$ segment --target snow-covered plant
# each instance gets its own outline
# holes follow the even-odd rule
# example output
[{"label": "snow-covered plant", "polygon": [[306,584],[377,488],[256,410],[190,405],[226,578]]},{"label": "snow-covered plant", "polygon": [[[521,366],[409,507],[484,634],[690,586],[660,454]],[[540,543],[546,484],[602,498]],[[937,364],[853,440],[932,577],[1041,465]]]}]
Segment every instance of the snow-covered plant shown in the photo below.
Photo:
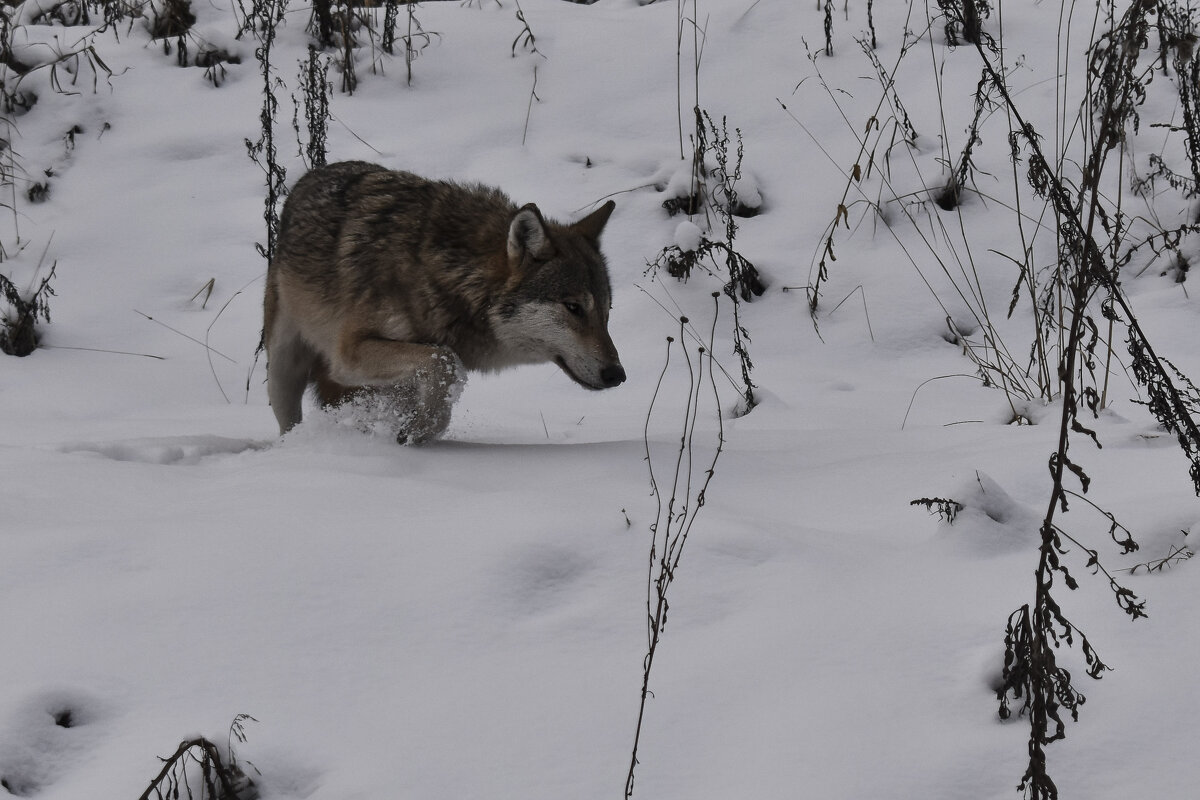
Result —
[{"label": "snow-covered plant", "polygon": [[68,94],[83,75],[90,72],[94,91],[101,77],[112,77],[112,72],[94,47],[95,36],[107,27],[108,23],[88,29],[69,40],[60,38],[55,29],[54,24],[84,22],[83,7],[69,0],[27,0],[16,5],[0,7],[0,112],[10,116],[28,112],[38,100],[36,89],[24,86],[35,73],[48,73],[48,86],[55,91]]},{"label": "snow-covered plant", "polygon": [[937,515],[949,524],[953,524],[959,512],[963,510],[964,505],[956,500],[944,498],[923,497],[910,501],[910,505],[924,507],[932,514]]},{"label": "snow-covered plant", "polygon": [[313,0],[310,9],[310,18],[306,30],[317,39],[318,44],[322,49],[331,48],[335,45],[335,33],[334,14],[335,4],[330,0]]},{"label": "snow-covered plant", "polygon": [[[1166,556],[1138,564],[1124,570],[1132,575],[1141,570],[1147,573],[1161,572],[1195,556],[1195,551],[1183,545],[1172,545]],[[1185,537],[1188,533],[1187,529],[1182,531]]]},{"label": "snow-covered plant", "polygon": [[943,11],[945,22],[945,34],[947,42],[952,45],[957,44],[959,36],[968,44],[980,44],[983,40],[982,20],[991,16],[991,7],[988,0],[938,0],[938,5]]},{"label": "snow-covered plant", "polygon": [[[700,83],[699,76],[707,30],[699,22],[698,0],[691,0],[690,17],[687,10],[688,0],[676,0],[676,24],[675,28],[676,66],[676,105],[680,160],[686,159],[685,137],[683,120],[686,108],[696,109],[700,107],[699,87]],[[690,102],[685,104],[683,87],[684,75],[684,43],[689,29],[691,33],[691,52],[687,66],[692,78],[692,96]]]},{"label": "snow-covered plant", "polygon": [[[1092,28],[1100,32],[1087,52],[1085,90],[1075,111],[1062,103],[1054,128],[1071,134],[1045,137],[1008,84],[1014,70],[1003,45],[980,24],[992,10],[983,0],[944,0],[916,41],[943,24],[949,43],[966,40],[983,65],[964,145],[956,157],[945,146],[939,162],[950,176],[941,183],[925,182],[915,193],[893,183],[893,171],[879,168],[899,139],[916,166],[915,139],[902,135],[895,82],[899,63],[879,73],[882,90],[864,129],[853,131],[859,147],[843,196],[815,262],[816,275],[809,286],[812,314],[834,258],[833,234],[843,224],[851,230],[851,210],[859,203],[884,222],[945,313],[955,340],[974,363],[982,383],[1003,388],[1018,420],[1021,404],[1059,402],[1057,446],[1049,461],[1051,488],[1040,528],[1034,600],[1010,614],[1005,637],[1005,661],[998,695],[1001,717],[1018,710],[1030,720],[1029,762],[1020,786],[1030,799],[1053,800],[1058,793],[1047,767],[1045,747],[1065,736],[1065,719],[1076,718],[1084,698],[1066,666],[1064,645],[1083,655],[1087,673],[1096,679],[1109,669],[1085,635],[1064,613],[1056,593],[1078,585],[1065,559],[1070,547],[1086,555],[1086,568],[1106,578],[1119,608],[1133,620],[1145,616],[1145,604],[1107,572],[1096,549],[1070,533],[1061,518],[1075,500],[1091,505],[1105,518],[1109,534],[1121,553],[1131,553],[1138,545],[1113,516],[1085,498],[1091,479],[1071,445],[1100,440],[1084,420],[1104,409],[1116,342],[1125,330],[1128,373],[1147,396],[1146,404],[1159,424],[1175,435],[1189,461],[1194,486],[1200,494],[1200,390],[1156,352],[1140,325],[1122,283],[1122,271],[1134,261],[1172,256],[1179,277],[1186,277],[1185,242],[1200,233],[1194,218],[1166,230],[1152,204],[1169,202],[1152,188],[1159,178],[1191,200],[1200,174],[1192,165],[1197,148],[1194,12],[1173,0],[1147,0],[1120,11],[1109,3],[1097,6]],[[1023,301],[1031,304],[1035,335],[1022,358],[1004,342],[962,223],[963,203],[977,196],[994,201],[975,185],[974,162],[988,118],[1008,123],[1007,150],[1013,164],[1012,217],[1022,252],[1000,255],[1018,267],[1007,315]],[[1136,152],[1129,144],[1137,136],[1157,61],[1165,72],[1169,53],[1175,75],[1179,114],[1161,125],[1181,147],[1161,148],[1134,186],[1152,211],[1136,215],[1125,210],[1123,186]],[[810,55],[821,86],[840,111],[840,100]],[[924,273],[932,259],[945,282],[935,286]],[[898,209],[910,232],[901,238],[891,208]],[[944,513],[950,508],[932,497],[917,502]],[[909,236],[919,241],[929,258],[914,257]],[[873,172],[880,194],[869,194],[865,184]],[[1053,234],[1053,253],[1043,243],[1046,230]],[[970,323],[960,324],[948,310],[952,307]],[[1150,48],[1156,29],[1161,46]]]},{"label": "snow-covered plant", "polygon": [[[682,197],[674,196],[663,203],[669,212],[686,211],[690,217],[709,210],[721,223],[723,236],[712,237],[691,221],[682,223],[677,229],[675,242],[662,250],[654,261],[648,263],[648,272],[662,271],[685,282],[697,267],[715,276],[724,271],[723,293],[732,301],[734,354],[738,356],[742,379],[743,414],[756,405],[751,377],[753,366],[747,347],[751,337],[741,321],[740,303],[764,294],[765,287],[755,266],[736,248],[737,217],[755,215],[763,200],[756,188],[742,175],[743,147],[741,131],[735,128],[736,145],[731,154],[731,141],[726,119],[718,126],[707,112],[697,108],[695,112],[697,133],[692,185],[695,193]],[[739,190],[753,196],[744,201]]]},{"label": "snow-covered plant", "polygon": [[[1066,617],[1052,593],[1056,576],[1071,590],[1078,585],[1062,560],[1068,541],[1088,555],[1087,567],[1106,576],[1119,608],[1133,620],[1145,616],[1144,604],[1101,565],[1097,552],[1065,532],[1057,517],[1068,510],[1068,498],[1083,499],[1091,481],[1083,467],[1069,454],[1072,438],[1081,434],[1100,444],[1096,434],[1079,421],[1085,411],[1096,417],[1104,400],[1096,379],[1099,328],[1092,316],[1092,303],[1101,297],[1100,310],[1111,331],[1113,323],[1125,325],[1133,375],[1150,396],[1149,407],[1161,425],[1176,435],[1190,462],[1195,489],[1200,495],[1200,430],[1195,419],[1200,394],[1193,385],[1156,354],[1136,318],[1117,276],[1139,245],[1125,242],[1128,225],[1119,203],[1110,206],[1104,180],[1110,154],[1121,154],[1127,137],[1136,132],[1151,73],[1141,64],[1157,2],[1132,5],[1089,50],[1089,87],[1082,114],[1089,122],[1088,146],[1075,180],[1067,180],[1061,160],[1054,167],[1043,152],[1041,136],[1023,115],[1005,80],[998,45],[984,33],[974,45],[984,65],[984,77],[1015,124],[1010,139],[1014,159],[1024,152],[1030,186],[1053,210],[1057,224],[1059,258],[1054,277],[1061,339],[1055,367],[1061,404],[1057,450],[1050,456],[1051,494],[1041,528],[1034,603],[1022,606],[1010,616],[1005,636],[1005,662],[999,696],[1001,717],[1010,716],[1010,695],[1030,720],[1029,763],[1019,786],[1031,800],[1055,800],[1058,790],[1048,774],[1044,747],[1065,736],[1064,710],[1075,720],[1084,699],[1056,655],[1061,645],[1079,646],[1090,677],[1099,678],[1108,668],[1082,631]],[[1125,554],[1137,550],[1137,543],[1110,513],[1102,512],[1110,522],[1109,535]],[[1067,488],[1068,478],[1078,481],[1080,493]]]},{"label": "snow-covered plant", "polygon": [[934,195],[934,201],[942,210],[951,211],[959,205],[968,182],[973,181],[974,168],[973,155],[976,146],[980,144],[979,128],[985,112],[989,113],[996,108],[989,89],[990,83],[986,70],[981,77],[974,96],[974,114],[966,132],[966,139],[957,164],[953,169],[945,187],[938,193]]},{"label": "snow-covered plant", "polygon": [[826,56],[833,56],[834,52],[833,43],[833,5],[832,0],[825,0],[823,7],[823,27],[825,42],[825,51]]},{"label": "snow-covered plant", "polygon": [[743,386],[743,412],[748,413],[756,404],[751,373],[753,366],[747,347],[750,337],[741,320],[740,299],[749,302],[752,297],[762,295],[765,288],[754,265],[737,251],[734,244],[738,227],[736,222],[737,212],[746,206],[739,201],[737,186],[742,177],[743,144],[740,130],[735,129],[737,143],[735,159],[730,167],[730,143],[727,125],[723,116],[719,130],[709,115],[705,111],[704,120],[711,133],[712,150],[718,166],[713,194],[716,201],[712,206],[724,224],[724,239],[723,246],[727,279],[723,292],[730,298],[733,308],[733,349],[739,361]]},{"label": "snow-covered plant", "polygon": [[511,48],[511,52],[514,58],[517,54],[518,47],[524,51],[534,54],[543,55],[536,46],[536,37],[531,28],[523,10],[518,1],[517,5],[516,18],[523,25],[522,29],[514,39]]},{"label": "snow-covered plant", "polygon": [[197,737],[183,741],[170,757],[163,759],[163,767],[140,797],[139,800],[225,800],[255,800],[259,795],[258,787],[239,764],[233,744],[235,739],[240,743],[246,742],[244,727],[245,721],[255,721],[248,714],[238,714],[232,722],[224,754],[219,746],[205,737]]},{"label": "snow-covered plant", "polygon": [[266,243],[255,245],[260,254],[270,262],[274,256],[278,232],[280,207],[285,191],[286,169],[279,161],[275,140],[275,129],[278,107],[276,92],[283,82],[275,75],[271,57],[277,26],[282,23],[287,0],[254,0],[254,4],[244,19],[240,36],[250,32],[259,42],[256,53],[263,79],[263,103],[260,113],[260,134],[258,140],[245,139],[248,155],[264,171],[266,186],[263,216],[266,228]]},{"label": "snow-covered plant", "polygon": [[[227,74],[225,64],[237,64],[242,61],[236,47],[224,32],[215,27],[199,26],[190,0],[151,0],[135,11],[142,17],[142,24],[151,37],[160,43],[165,55],[174,55],[177,64],[181,67],[195,66],[205,69],[205,79],[215,87],[222,86]],[[111,15],[106,7],[106,20]],[[120,14],[119,8],[113,14]]]},{"label": "snow-covered plant", "polygon": [[37,289],[28,294],[20,292],[8,277],[0,273],[0,296],[9,309],[0,318],[0,352],[21,357],[29,355],[37,346],[36,324],[39,320],[50,322],[48,298],[56,293],[49,284],[54,276],[56,265],[52,265],[47,275],[39,283]]},{"label": "snow-covered plant", "polygon": [[349,4],[342,4],[335,9],[334,19],[338,32],[337,38],[338,46],[337,64],[342,75],[341,90],[344,94],[352,95],[357,87],[358,80],[355,59],[358,42],[355,31],[361,27],[361,22],[355,15]]},{"label": "snow-covered plant", "polygon": [[1187,175],[1172,167],[1162,155],[1154,152],[1148,156],[1151,169],[1145,180],[1150,185],[1145,188],[1152,192],[1154,179],[1161,178],[1172,188],[1193,199],[1200,195],[1200,60],[1197,56],[1198,31],[1197,9],[1174,2],[1159,3],[1157,32],[1160,69],[1165,76],[1171,76],[1172,70],[1176,90],[1179,96],[1179,117],[1172,130],[1182,132]]},{"label": "snow-covered plant", "polygon": [[[315,46],[309,45],[307,59],[301,61],[298,79],[303,96],[302,102],[293,95],[293,125],[300,148],[300,157],[309,169],[325,165],[327,160],[327,141],[328,123],[331,118],[329,106],[329,97],[332,87],[328,81],[329,59],[320,55]],[[299,114],[303,106],[307,141],[302,139]]]},{"label": "snow-covered plant", "polygon": [[[827,226],[816,254],[813,258],[815,273],[805,287],[810,314],[814,327],[818,327],[817,315],[824,286],[829,278],[829,269],[836,260],[835,235],[841,225],[850,230],[850,209],[863,203],[878,217],[886,219],[882,202],[868,199],[862,188],[865,181],[875,176],[877,169],[885,187],[889,182],[890,164],[894,149],[902,146],[915,147],[919,135],[900,97],[894,75],[908,52],[918,41],[917,37],[905,37],[896,60],[890,69],[884,66],[875,52],[874,41],[859,40],[860,48],[873,67],[881,90],[862,136],[858,137],[859,147],[852,166],[845,172],[846,180],[832,220]],[[807,57],[828,97],[837,106],[837,96],[823,76],[815,53],[808,51]],[[778,101],[783,111],[807,134],[808,128],[785,103]],[[850,199],[853,194],[861,195],[861,199]]]},{"label": "snow-covered plant", "polygon": [[384,20],[381,35],[381,48],[389,55],[395,55],[396,29],[399,16],[399,10],[402,0],[384,0]]},{"label": "snow-covered plant", "polygon": [[189,0],[152,0],[147,5],[146,22],[149,33],[154,39],[165,39],[173,37],[181,39],[196,22],[196,15],[192,12]]},{"label": "snow-covered plant", "polygon": [[405,48],[406,82],[410,86],[412,82],[412,64],[416,59],[440,34],[425,30],[416,15],[417,4],[415,0],[406,3],[407,25],[406,33],[399,38],[403,41]]}]

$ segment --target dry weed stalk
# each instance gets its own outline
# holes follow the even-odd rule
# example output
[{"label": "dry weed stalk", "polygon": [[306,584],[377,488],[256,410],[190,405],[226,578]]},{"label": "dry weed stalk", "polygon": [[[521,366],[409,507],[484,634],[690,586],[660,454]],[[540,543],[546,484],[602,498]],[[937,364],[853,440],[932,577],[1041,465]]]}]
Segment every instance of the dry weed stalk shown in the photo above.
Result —
[{"label": "dry weed stalk", "polygon": [[[679,323],[679,347],[685,360],[688,378],[682,423],[669,484],[660,484],[655,471],[649,432],[651,417],[670,364],[676,341],[675,337],[667,336],[667,353],[647,414],[643,435],[651,489],[657,506],[654,522],[650,525],[651,540],[647,577],[647,651],[643,664],[643,679],[631,758],[625,789],[625,800],[632,798],[639,746],[650,688],[651,673],[656,653],[665,629],[669,607],[668,595],[697,515],[705,503],[707,491],[723,448],[724,432],[715,380],[711,350],[719,309],[719,294],[714,293],[714,317],[708,345],[698,347],[695,360],[684,343],[688,318],[681,317]],[[708,467],[701,472],[696,460],[700,456],[695,438],[697,421],[706,396],[711,396],[717,422],[716,441]]]}]

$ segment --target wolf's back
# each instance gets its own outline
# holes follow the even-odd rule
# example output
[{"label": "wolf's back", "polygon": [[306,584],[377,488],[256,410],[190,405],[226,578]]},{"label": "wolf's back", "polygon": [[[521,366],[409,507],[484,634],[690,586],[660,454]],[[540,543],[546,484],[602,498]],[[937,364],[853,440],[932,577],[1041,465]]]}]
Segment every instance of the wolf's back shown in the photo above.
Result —
[{"label": "wolf's back", "polygon": [[[434,180],[364,162],[351,161],[332,164],[311,171],[296,183],[283,208],[277,254],[283,270],[309,282],[329,279],[329,269],[347,270],[351,273],[406,272],[413,270],[425,273],[421,281],[431,273],[461,279],[487,261],[503,257],[507,226],[517,208],[505,194],[491,187]],[[371,273],[369,281],[382,276]]]},{"label": "wolf's back", "polygon": [[276,263],[282,264],[286,269],[303,272],[305,266],[329,268],[336,254],[339,239],[364,178],[375,173],[387,172],[386,168],[365,162],[349,161],[323,166],[306,173],[294,186],[286,199],[281,216]]}]

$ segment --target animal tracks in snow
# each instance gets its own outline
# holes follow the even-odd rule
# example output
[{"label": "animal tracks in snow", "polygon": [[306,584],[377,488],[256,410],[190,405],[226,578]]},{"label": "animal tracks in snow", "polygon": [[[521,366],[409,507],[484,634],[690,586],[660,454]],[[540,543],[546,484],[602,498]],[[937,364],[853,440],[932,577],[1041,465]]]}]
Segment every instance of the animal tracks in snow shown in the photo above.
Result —
[{"label": "animal tracks in snow", "polygon": [[251,450],[265,450],[270,443],[248,440],[206,435],[144,438],[121,441],[72,443],[64,445],[59,449],[68,453],[92,453],[115,461],[170,465],[193,465],[208,457],[223,455],[232,455]]},{"label": "animal tracks in snow", "polygon": [[5,719],[0,719],[0,786],[10,795],[18,797],[34,796],[56,781],[98,741],[101,727],[97,724],[105,717],[100,703],[80,692],[72,690],[55,690],[41,693],[22,703]]},{"label": "animal tracks in snow", "polygon": [[555,611],[575,600],[576,587],[593,569],[586,556],[565,547],[549,545],[547,546],[520,548],[502,569],[504,592],[515,613],[522,615],[534,615]]}]

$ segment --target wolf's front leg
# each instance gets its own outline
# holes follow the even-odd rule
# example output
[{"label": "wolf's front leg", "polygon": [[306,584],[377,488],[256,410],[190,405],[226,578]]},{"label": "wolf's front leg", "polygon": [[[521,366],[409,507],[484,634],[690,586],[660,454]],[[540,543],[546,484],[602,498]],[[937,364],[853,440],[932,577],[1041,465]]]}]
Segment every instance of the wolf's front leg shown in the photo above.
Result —
[{"label": "wolf's front leg", "polygon": [[337,347],[329,366],[331,379],[348,386],[386,386],[409,381],[420,371],[432,368],[448,348],[386,338],[359,329],[347,328],[338,336]]},{"label": "wolf's front leg", "polygon": [[453,405],[461,392],[467,374],[460,358],[449,347],[411,343],[366,336],[351,336],[339,343],[338,356],[330,366],[331,377],[340,383],[361,388],[353,392],[354,399],[371,399],[369,405],[381,411],[380,404],[392,407],[389,415],[395,437],[402,443],[418,444],[439,437],[448,426]]}]

